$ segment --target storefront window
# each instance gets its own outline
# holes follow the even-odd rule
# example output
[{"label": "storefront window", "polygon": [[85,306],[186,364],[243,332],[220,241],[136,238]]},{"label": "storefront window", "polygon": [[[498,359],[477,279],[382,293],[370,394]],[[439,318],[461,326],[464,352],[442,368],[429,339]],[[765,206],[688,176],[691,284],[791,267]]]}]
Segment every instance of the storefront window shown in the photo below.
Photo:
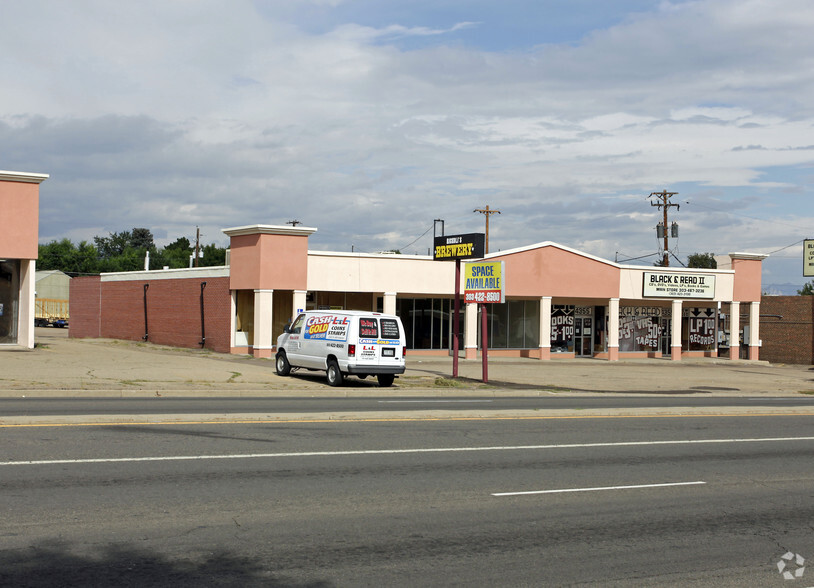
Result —
[{"label": "storefront window", "polygon": [[539,347],[539,301],[533,300],[515,300],[500,304],[486,304],[489,323],[489,347],[493,349],[531,349]]},{"label": "storefront window", "polygon": [[660,339],[662,331],[661,320],[664,309],[657,307],[620,307],[619,328],[619,352],[657,352],[660,348]]},{"label": "storefront window", "polygon": [[[453,301],[448,299],[421,299],[399,298],[396,302],[396,313],[401,319],[405,330],[406,344],[409,349],[449,349]],[[463,308],[461,314],[461,322],[463,322]]]},{"label": "storefront window", "polygon": [[684,349],[690,351],[711,351],[716,349],[716,309],[708,308],[687,308],[683,310],[682,331],[682,339]]},{"label": "storefront window", "polygon": [[551,315],[551,333],[550,344],[552,353],[574,352],[574,336],[575,332],[574,323],[574,313],[575,307],[572,305],[553,305]]},{"label": "storefront window", "polygon": [[19,299],[19,280],[20,266],[18,260],[2,260],[0,264],[0,344],[17,344],[17,319]]}]

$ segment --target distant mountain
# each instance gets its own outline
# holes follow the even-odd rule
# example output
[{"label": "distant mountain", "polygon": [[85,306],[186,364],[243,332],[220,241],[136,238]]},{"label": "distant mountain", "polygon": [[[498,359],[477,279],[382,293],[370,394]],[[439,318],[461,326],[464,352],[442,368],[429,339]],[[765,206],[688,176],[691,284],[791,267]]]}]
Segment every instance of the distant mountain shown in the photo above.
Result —
[{"label": "distant mountain", "polygon": [[784,284],[766,284],[762,285],[762,290],[765,295],[776,296],[790,296],[797,295],[799,290],[803,289],[803,284],[793,284],[788,283]]}]

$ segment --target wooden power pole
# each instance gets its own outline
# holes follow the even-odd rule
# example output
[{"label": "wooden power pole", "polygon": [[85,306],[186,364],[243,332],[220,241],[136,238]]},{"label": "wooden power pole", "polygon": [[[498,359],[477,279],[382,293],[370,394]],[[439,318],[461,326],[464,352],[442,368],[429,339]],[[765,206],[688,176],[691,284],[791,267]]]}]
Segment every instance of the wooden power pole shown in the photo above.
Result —
[{"label": "wooden power pole", "polygon": [[[656,201],[651,200],[650,204],[663,210],[663,260],[662,267],[669,267],[668,226],[668,208],[673,207],[679,208],[679,204],[671,203],[670,198],[679,192],[668,192],[664,190],[661,192],[652,192],[649,196],[651,199],[655,197]],[[675,230],[677,233],[677,224]]]},{"label": "wooden power pole", "polygon": [[491,215],[495,214],[499,214],[502,212],[498,210],[490,210],[488,205],[483,209],[475,209],[474,212],[480,213],[485,215],[485,253],[488,254],[489,252],[489,220]]},{"label": "wooden power pole", "polygon": [[196,226],[196,236],[194,256],[194,267],[199,267],[199,263],[200,241],[200,228]]}]

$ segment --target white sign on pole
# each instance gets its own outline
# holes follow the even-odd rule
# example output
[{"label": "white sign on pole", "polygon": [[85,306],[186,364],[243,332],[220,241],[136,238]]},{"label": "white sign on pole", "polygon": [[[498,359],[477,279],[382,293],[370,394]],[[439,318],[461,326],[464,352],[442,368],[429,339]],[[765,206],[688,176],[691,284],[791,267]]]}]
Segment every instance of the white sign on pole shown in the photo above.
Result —
[{"label": "white sign on pole", "polygon": [[810,277],[814,276],[814,240],[804,240],[803,247],[803,277]]}]

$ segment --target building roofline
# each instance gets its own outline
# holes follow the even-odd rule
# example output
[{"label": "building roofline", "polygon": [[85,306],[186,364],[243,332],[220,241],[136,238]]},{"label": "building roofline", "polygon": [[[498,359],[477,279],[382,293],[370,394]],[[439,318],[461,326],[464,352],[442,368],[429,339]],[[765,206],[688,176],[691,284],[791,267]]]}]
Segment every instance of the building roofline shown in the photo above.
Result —
[{"label": "building roofline", "polygon": [[230,237],[257,234],[265,234],[294,236],[309,236],[319,229],[311,227],[299,227],[280,225],[255,224],[253,225],[247,225],[222,229],[223,233]]},{"label": "building roofline", "polygon": [[49,174],[44,174],[12,171],[0,170],[0,181],[7,181],[39,184],[50,177]]}]

